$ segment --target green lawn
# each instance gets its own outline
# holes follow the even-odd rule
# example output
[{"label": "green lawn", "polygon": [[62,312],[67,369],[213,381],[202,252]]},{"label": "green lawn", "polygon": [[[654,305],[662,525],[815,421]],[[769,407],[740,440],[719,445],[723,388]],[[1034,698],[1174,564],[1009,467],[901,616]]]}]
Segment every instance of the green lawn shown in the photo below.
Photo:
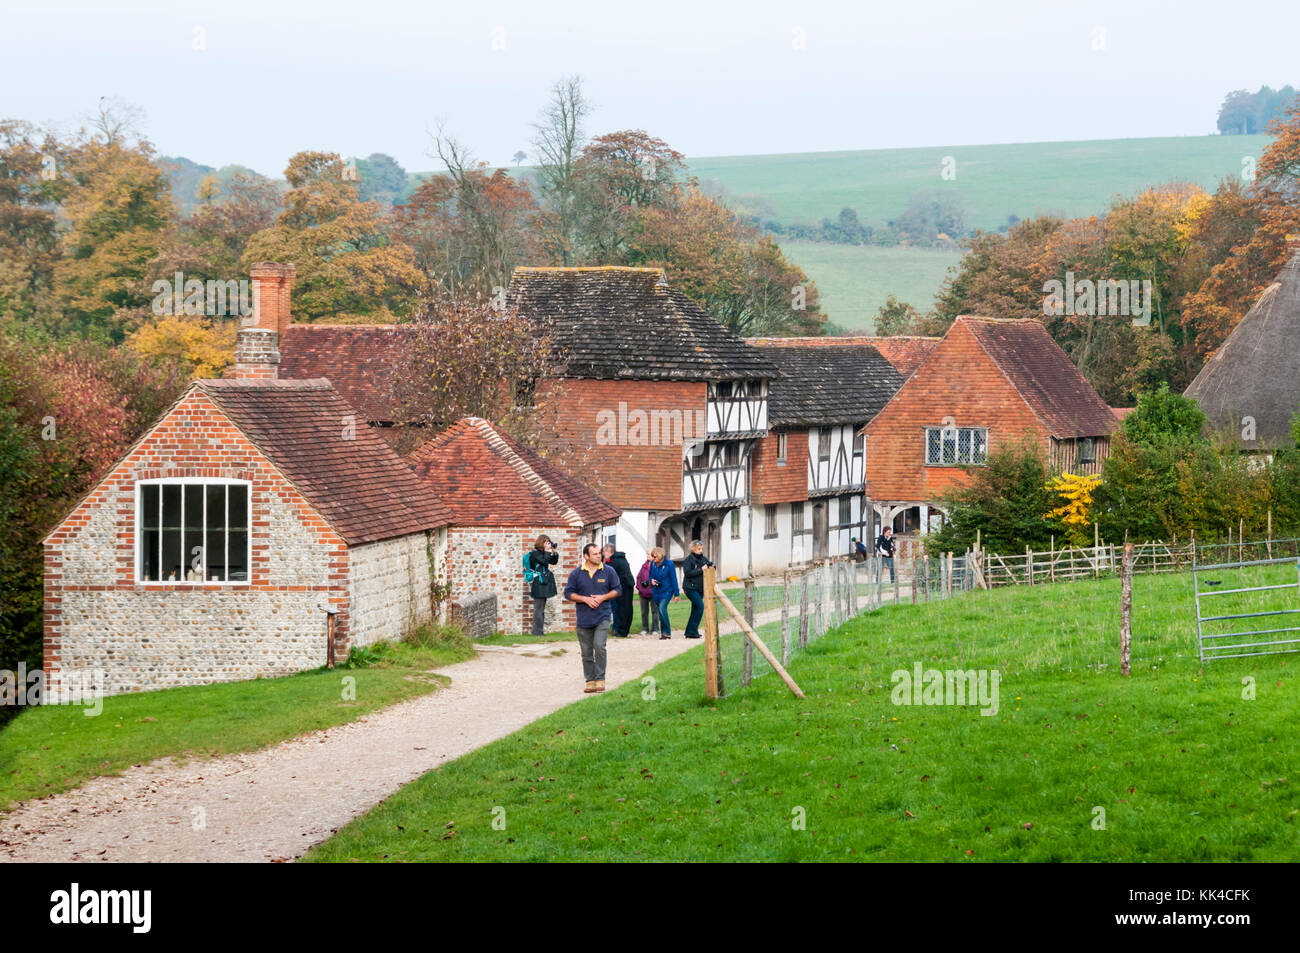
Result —
[{"label": "green lawn", "polygon": [[103,699],[101,714],[87,718],[87,708],[72,706],[42,706],[23,711],[0,732],[0,811],[9,809],[17,802],[74,788],[92,777],[116,774],[132,766],[163,757],[204,758],[257,749],[296,736],[353,721],[373,711],[436,690],[447,680],[426,670],[474,656],[468,642],[440,635],[437,643],[417,648],[406,644],[377,650],[372,667],[321,669],[288,676],[113,696]]},{"label": "green lawn", "polygon": [[[653,690],[641,680],[567,707],[510,736],[425,775],[312,851],[309,860],[1033,860],[1258,861],[1295,859],[1300,818],[1300,770],[1294,732],[1300,707],[1294,655],[1197,663],[1189,577],[1138,577],[1134,590],[1133,675],[1118,674],[1118,582],[1114,579],[980,592],[944,602],[886,607],[812,643],[790,666],[809,698],[797,702],[771,674],[714,705],[702,700],[702,648],[655,667]],[[891,702],[892,672],[924,667],[999,670],[999,712],[985,718],[972,706],[899,706]],[[1233,610],[1295,604],[1295,591],[1280,591]],[[738,649],[724,640],[724,662],[731,667]]]}]

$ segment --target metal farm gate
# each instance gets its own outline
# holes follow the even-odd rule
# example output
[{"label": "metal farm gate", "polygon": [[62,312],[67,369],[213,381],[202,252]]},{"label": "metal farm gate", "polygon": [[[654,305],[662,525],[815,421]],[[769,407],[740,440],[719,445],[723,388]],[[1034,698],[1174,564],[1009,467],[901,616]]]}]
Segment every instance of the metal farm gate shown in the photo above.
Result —
[{"label": "metal farm gate", "polygon": [[[1300,652],[1300,637],[1276,638],[1288,634],[1300,633],[1300,625],[1263,628],[1249,628],[1259,623],[1239,621],[1269,618],[1279,622],[1300,621],[1284,617],[1300,614],[1300,560],[1294,556],[1266,559],[1198,564],[1194,548],[1192,570],[1198,632],[1198,649],[1201,662],[1216,659]],[[1202,606],[1202,599],[1211,599],[1208,607]],[[1206,574],[1214,574],[1220,578],[1206,578]],[[1205,614],[1205,607],[1213,613]]]}]

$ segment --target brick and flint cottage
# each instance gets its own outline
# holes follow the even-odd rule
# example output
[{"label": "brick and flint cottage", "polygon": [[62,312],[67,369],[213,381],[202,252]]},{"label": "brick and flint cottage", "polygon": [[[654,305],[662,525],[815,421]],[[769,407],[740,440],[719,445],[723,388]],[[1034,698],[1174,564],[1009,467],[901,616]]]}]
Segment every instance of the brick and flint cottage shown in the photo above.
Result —
[{"label": "brick and flint cottage", "polygon": [[254,266],[253,276],[284,291],[255,295],[254,327],[239,330],[234,378],[196,381],[49,534],[45,542],[45,669],[56,694],[63,673],[103,671],[105,691],[115,693],[285,674],[325,664],[331,639],[340,658],[353,646],[400,637],[410,625],[431,617],[431,570],[442,564],[450,512],[325,379],[277,380],[277,321],[287,321],[292,266]]},{"label": "brick and flint cottage", "polygon": [[866,495],[877,517],[874,531],[887,524],[900,534],[927,532],[943,518],[942,495],[970,480],[963,467],[984,465],[994,449],[1028,435],[1040,444],[1049,466],[1056,472],[1099,473],[1119,421],[1038,320],[959,316],[884,408],[866,426]]},{"label": "brick and flint cottage", "polygon": [[[560,559],[554,568],[558,591],[563,589],[565,573],[580,563],[583,545],[599,541],[617,525],[621,511],[568,473],[518,443],[483,418],[467,417],[422,444],[406,460],[451,512],[445,555],[446,580],[457,602],[463,603],[480,594],[496,595],[496,630],[515,635],[531,631],[532,603],[521,580],[521,559],[542,533],[554,540]],[[574,605],[557,598],[548,601],[546,631],[572,631],[575,625]]]},{"label": "brick and flint cottage", "polygon": [[[754,572],[779,572],[788,566],[851,552],[851,537],[861,537],[872,528],[864,508],[866,454],[862,427],[876,416],[903,384],[904,376],[874,345],[891,339],[798,337],[748,339],[782,369],[784,377],[772,382],[769,400],[769,433],[757,442],[752,469],[752,505],[746,509],[749,519],[734,523],[734,534],[752,550]],[[912,356],[911,349],[899,344],[899,352]]]},{"label": "brick and flint cottage", "polygon": [[623,512],[618,523],[606,533],[637,567],[656,544],[664,547],[670,558],[683,559],[692,539],[699,538],[723,575],[745,575],[749,569],[749,551],[731,533],[731,525],[750,501],[749,471],[754,444],[768,433],[768,387],[781,374],[770,357],[732,333],[686,295],[670,287],[662,268],[604,267],[523,267],[515,269],[507,291],[507,304],[548,329],[555,368],[537,390],[555,416],[546,423],[554,448],[570,472],[580,473]]}]

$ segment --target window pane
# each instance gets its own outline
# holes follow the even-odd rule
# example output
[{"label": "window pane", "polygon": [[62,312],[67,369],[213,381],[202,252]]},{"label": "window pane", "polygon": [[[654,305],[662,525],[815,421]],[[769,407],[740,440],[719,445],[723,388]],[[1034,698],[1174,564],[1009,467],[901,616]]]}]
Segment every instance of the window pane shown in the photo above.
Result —
[{"label": "window pane", "polygon": [[207,513],[206,518],[206,540],[205,544],[206,570],[207,581],[226,581],[227,577],[225,560],[226,536],[225,528],[226,510],[226,486],[222,484],[216,484],[205,487]]},{"label": "window pane", "polygon": [[978,464],[985,464],[987,457],[987,430],[976,430],[974,433],[974,445],[972,453],[972,462]]},{"label": "window pane", "polygon": [[184,569],[183,578],[196,581],[203,581],[203,541],[204,497],[203,486],[199,484],[187,484],[182,487],[184,500],[184,526],[182,550],[184,554]]},{"label": "window pane", "polygon": [[147,581],[158,581],[160,577],[160,557],[159,553],[160,489],[157,484],[146,484],[141,487],[139,520],[141,553],[140,566],[141,579]]},{"label": "window pane", "polygon": [[178,485],[162,485],[162,553],[161,576],[163,580],[177,581],[183,578],[181,551],[181,521],[182,487]]},{"label": "window pane", "polygon": [[945,464],[952,464],[956,462],[956,432],[952,430],[946,430],[941,432],[942,442],[942,462]]},{"label": "window pane", "polygon": [[228,578],[233,581],[249,581],[248,555],[249,523],[248,486],[232,484],[229,488],[229,528],[228,537],[229,569]]},{"label": "window pane", "polygon": [[141,487],[141,503],[140,523],[143,529],[157,529],[159,525],[159,486],[155,484],[146,484]]},{"label": "window pane", "polygon": [[964,463],[969,463],[972,458],[972,454],[973,432],[968,429],[959,430],[958,437],[958,461]]},{"label": "window pane", "polygon": [[938,464],[940,460],[940,432],[934,429],[930,429],[926,431],[927,445],[927,452],[926,459],[928,464]]}]

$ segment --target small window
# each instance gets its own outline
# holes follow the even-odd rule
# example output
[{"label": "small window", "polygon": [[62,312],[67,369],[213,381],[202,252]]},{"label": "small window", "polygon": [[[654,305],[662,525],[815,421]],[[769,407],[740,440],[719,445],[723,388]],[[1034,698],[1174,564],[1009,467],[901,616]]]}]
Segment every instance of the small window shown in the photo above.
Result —
[{"label": "small window", "polygon": [[714,392],[717,399],[730,399],[733,391],[733,385],[731,381],[721,381],[716,383]]},{"label": "small window", "polygon": [[777,461],[778,465],[785,465],[787,458],[787,433],[783,431],[777,434]]},{"label": "small window", "polygon": [[797,535],[804,532],[804,502],[796,502],[791,504],[791,525],[792,535]]},{"label": "small window", "polygon": [[137,577],[140,582],[179,583],[246,583],[249,579],[250,552],[249,484],[241,481],[183,480],[141,481],[137,486]]},{"label": "small window", "polygon": [[853,452],[854,456],[863,456],[865,449],[865,434],[860,431],[855,434],[853,444]]},{"label": "small window", "polygon": [[1081,438],[1078,442],[1078,463],[1081,465],[1087,465],[1094,464],[1096,460],[1095,440],[1092,438]]},{"label": "small window", "polygon": [[748,382],[748,393],[750,398],[761,398],[763,395],[764,384],[762,380],[752,380]]},{"label": "small window", "polygon": [[818,453],[820,461],[829,461],[831,456],[832,428],[828,427],[823,427],[819,429],[818,443]]},{"label": "small window", "polygon": [[852,525],[852,497],[848,496],[840,497],[839,504],[839,523],[841,527],[848,527]]},{"label": "small window", "polygon": [[731,530],[731,539],[739,539],[741,535],[741,528],[740,511],[737,509],[733,509],[730,516]]},{"label": "small window", "polygon": [[726,443],[723,449],[723,465],[728,466],[737,466],[740,462],[740,446],[735,443]]},{"label": "small window", "polygon": [[945,427],[945,428],[926,428],[926,466],[981,465],[987,463],[987,428],[965,428]]},{"label": "small window", "polygon": [[777,505],[773,504],[766,504],[764,512],[765,525],[764,538],[773,538],[778,535],[777,514]]}]

